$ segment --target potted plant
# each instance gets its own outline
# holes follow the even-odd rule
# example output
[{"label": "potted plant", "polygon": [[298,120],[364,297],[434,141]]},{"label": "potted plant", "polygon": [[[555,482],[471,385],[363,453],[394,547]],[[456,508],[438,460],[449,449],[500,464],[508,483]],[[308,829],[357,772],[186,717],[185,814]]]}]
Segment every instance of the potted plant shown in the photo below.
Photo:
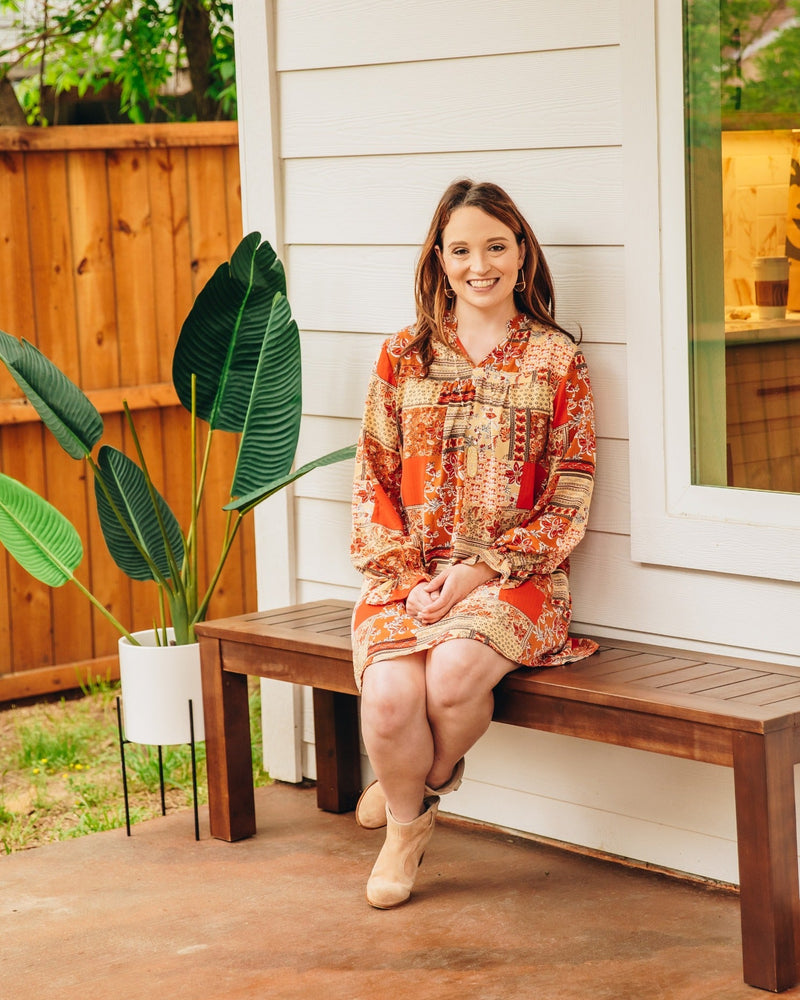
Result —
[{"label": "potted plant", "polygon": [[[121,633],[120,650],[127,736],[137,742],[170,743],[189,739],[139,739],[131,709],[134,696],[127,697],[124,658],[138,646],[156,646],[155,655],[163,659],[171,649],[194,645],[189,653],[199,713],[199,659],[193,627],[204,619],[233,542],[246,515],[264,499],[315,468],[353,457],[354,447],[337,450],[292,471],[301,418],[301,363],[299,334],[287,300],[284,269],[271,245],[254,232],[243,238],[228,262],[221,264],[201,290],[183,324],[173,355],[173,381],[179,400],[189,413],[191,445],[186,460],[191,499],[189,524],[182,526],[152,481],[130,409],[123,404],[135,456],[103,443],[103,419],[86,394],[33,345],[0,330],[0,357],[51,433],[71,457],[87,463],[93,475],[98,517],[108,549],[117,566],[133,580],[154,580],[158,597],[153,629],[133,634],[73,575],[84,554],[79,532],[53,505],[13,478],[0,473],[0,542],[30,574],[52,587],[72,582]],[[225,517],[225,532],[217,564],[208,584],[201,589],[199,574],[199,521],[211,448],[218,431],[241,434]],[[151,717],[167,697],[144,695],[144,706]],[[198,419],[208,424],[204,448],[199,447]]]}]

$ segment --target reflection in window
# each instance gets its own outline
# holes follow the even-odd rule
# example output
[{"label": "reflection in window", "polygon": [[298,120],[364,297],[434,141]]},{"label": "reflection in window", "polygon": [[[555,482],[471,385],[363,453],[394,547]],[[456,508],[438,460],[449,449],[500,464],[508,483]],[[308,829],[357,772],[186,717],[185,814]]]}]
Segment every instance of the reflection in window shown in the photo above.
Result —
[{"label": "reflection in window", "polygon": [[800,60],[800,0],[684,0],[689,272],[692,385],[693,481],[700,484],[800,493]]}]

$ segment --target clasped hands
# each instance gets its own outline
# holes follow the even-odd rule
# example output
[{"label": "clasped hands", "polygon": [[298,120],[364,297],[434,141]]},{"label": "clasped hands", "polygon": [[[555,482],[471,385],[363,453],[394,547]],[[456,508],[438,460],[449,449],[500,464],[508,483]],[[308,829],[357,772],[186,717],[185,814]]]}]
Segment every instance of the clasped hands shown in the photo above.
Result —
[{"label": "clasped hands", "polygon": [[431,581],[422,581],[411,590],[406,599],[406,608],[410,616],[422,624],[434,624],[446,615],[451,608],[479,586],[497,575],[486,563],[479,561],[474,566],[461,563],[445,566]]}]

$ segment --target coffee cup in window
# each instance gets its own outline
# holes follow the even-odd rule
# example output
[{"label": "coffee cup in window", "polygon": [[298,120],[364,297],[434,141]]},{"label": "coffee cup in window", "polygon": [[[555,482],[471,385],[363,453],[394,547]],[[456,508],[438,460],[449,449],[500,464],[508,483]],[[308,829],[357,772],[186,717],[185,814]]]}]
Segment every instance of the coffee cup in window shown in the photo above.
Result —
[{"label": "coffee cup in window", "polygon": [[789,269],[789,261],[787,257],[759,257],[754,260],[753,264],[755,275],[755,299],[758,319],[780,319],[785,317],[788,297]]}]

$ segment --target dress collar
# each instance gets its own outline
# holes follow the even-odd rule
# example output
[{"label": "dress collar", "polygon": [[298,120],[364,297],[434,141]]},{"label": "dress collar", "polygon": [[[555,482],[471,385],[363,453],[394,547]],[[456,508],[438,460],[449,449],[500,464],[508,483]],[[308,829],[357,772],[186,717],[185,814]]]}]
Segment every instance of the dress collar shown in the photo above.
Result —
[{"label": "dress collar", "polygon": [[[510,344],[526,339],[532,324],[530,319],[525,313],[519,313],[507,322],[507,336],[501,341],[487,357],[491,356]],[[459,343],[457,333],[458,321],[454,313],[448,312],[444,314],[443,324],[446,341],[450,347],[460,352],[464,350]]]}]

